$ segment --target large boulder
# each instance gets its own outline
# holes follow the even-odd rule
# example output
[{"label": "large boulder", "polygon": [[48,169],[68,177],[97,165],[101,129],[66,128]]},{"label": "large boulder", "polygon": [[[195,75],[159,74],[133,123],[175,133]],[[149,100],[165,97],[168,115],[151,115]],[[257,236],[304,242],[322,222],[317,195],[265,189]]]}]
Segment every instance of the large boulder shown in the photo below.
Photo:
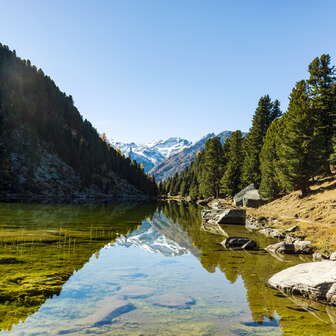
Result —
[{"label": "large boulder", "polygon": [[259,191],[255,188],[254,184],[251,184],[245,188],[235,195],[233,199],[234,203],[235,206],[254,207],[256,207],[263,204],[264,202],[260,196]]},{"label": "large boulder", "polygon": [[203,221],[208,223],[211,224],[240,224],[245,225],[246,217],[246,211],[243,209],[224,209],[220,210],[206,210],[202,211],[202,217]]},{"label": "large boulder", "polygon": [[242,237],[230,237],[221,242],[221,244],[226,248],[238,249],[249,250],[253,250],[257,249],[257,244],[255,241],[248,238]]},{"label": "large boulder", "polygon": [[331,305],[336,305],[336,263],[332,261],[322,261],[318,262],[304,263],[286,269],[272,276],[268,281],[270,286],[290,295],[300,295],[312,300],[324,302]]}]

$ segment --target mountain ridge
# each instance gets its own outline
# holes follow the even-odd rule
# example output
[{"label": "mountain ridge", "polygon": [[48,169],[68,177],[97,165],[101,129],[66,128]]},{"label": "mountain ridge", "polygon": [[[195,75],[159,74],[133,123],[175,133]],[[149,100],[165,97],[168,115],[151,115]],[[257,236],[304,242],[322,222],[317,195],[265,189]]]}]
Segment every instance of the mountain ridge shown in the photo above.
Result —
[{"label": "mountain ridge", "polygon": [[178,137],[170,137],[165,140],[154,140],[151,142],[143,144],[138,144],[134,142],[126,143],[118,141],[112,139],[110,142],[113,147],[118,149],[126,156],[138,163],[143,165],[145,172],[147,172],[155,166],[167,158],[177,153],[186,148],[190,147],[192,143],[186,139]]},{"label": "mountain ridge", "polygon": [[154,167],[149,171],[149,174],[153,175],[157,181],[161,181],[182,171],[189,167],[195,157],[197,153],[203,149],[207,140],[211,138],[216,136],[220,137],[222,144],[232,133],[232,131],[228,131],[226,130],[216,135],[215,133],[209,133],[196,142],[191,146],[169,157]]},{"label": "mountain ridge", "polygon": [[163,180],[187,168],[191,163],[195,157],[197,152],[201,151],[204,147],[207,140],[213,137],[220,136],[222,144],[233,132],[226,130],[216,135],[216,134],[212,132],[205,135],[197,141],[193,142],[180,137],[170,137],[165,140],[155,140],[151,142],[143,144],[138,144],[134,142],[126,143],[114,140],[109,141],[114,148],[119,149],[123,154],[138,163],[143,165],[144,169],[149,175],[153,175],[157,181]]}]

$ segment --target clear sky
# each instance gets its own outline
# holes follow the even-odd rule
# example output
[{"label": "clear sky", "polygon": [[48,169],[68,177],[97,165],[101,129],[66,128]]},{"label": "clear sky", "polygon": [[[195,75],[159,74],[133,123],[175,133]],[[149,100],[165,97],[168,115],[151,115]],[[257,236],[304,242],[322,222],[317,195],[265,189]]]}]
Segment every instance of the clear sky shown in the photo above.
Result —
[{"label": "clear sky", "polygon": [[123,141],[145,142],[177,135],[195,141],[207,133],[239,129],[247,131],[259,97],[267,93],[273,98],[279,98],[284,108],[287,104],[288,96],[295,82],[307,76],[307,66],[312,59],[322,53],[330,53],[334,60],[336,41],[336,1],[284,0],[280,1],[236,0],[54,0],[1,0],[0,5],[0,41],[16,51],[18,56],[27,59],[53,78],[62,91],[72,95],[76,105],[84,117],[90,120],[99,132],[105,132],[112,138]]}]

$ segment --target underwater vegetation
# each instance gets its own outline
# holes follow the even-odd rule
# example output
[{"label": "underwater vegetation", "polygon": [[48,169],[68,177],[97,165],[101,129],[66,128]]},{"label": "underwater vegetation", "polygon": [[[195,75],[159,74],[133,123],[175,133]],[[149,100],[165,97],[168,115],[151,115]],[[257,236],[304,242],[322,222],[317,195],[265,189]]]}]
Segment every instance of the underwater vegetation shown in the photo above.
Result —
[{"label": "underwater vegetation", "polygon": [[49,298],[60,293],[62,286],[72,274],[82,268],[85,263],[106,244],[112,242],[121,235],[125,235],[137,227],[144,218],[151,215],[153,210],[151,206],[143,206],[139,212],[135,205],[95,206],[35,205],[0,204],[0,330],[9,330],[13,325],[23,321],[37,310]]}]

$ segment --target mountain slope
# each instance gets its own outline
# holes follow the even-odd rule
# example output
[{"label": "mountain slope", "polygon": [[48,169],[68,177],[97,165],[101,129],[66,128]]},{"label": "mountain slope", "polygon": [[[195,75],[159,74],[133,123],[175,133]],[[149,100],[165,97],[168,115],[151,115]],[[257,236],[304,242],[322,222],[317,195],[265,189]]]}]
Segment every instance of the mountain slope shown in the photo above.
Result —
[{"label": "mountain slope", "polygon": [[[153,175],[157,181],[161,181],[182,171],[189,167],[196,155],[196,153],[203,149],[207,140],[215,136],[217,136],[213,133],[209,133],[197,142],[191,146],[169,157],[150,170],[149,173]],[[222,144],[228,136],[229,137],[233,133],[230,131],[225,131],[217,135],[222,139],[221,140]]]},{"label": "mountain slope", "polygon": [[119,149],[126,156],[138,163],[143,165],[145,172],[147,172],[155,166],[167,158],[191,146],[191,144],[188,140],[177,137],[172,137],[165,140],[154,141],[150,143],[140,145],[133,142],[131,143],[124,143],[116,141],[111,140],[111,145],[115,148]]},{"label": "mountain slope", "polygon": [[133,163],[122,155],[101,138],[88,120],[84,120],[75,106],[72,98],[61,91],[52,80],[28,61],[20,59],[6,46],[0,45],[0,195],[2,199],[15,198],[21,199],[34,197],[39,198],[68,199],[76,197],[106,197],[113,198],[138,197],[154,195],[156,188],[153,182],[138,165]]}]

